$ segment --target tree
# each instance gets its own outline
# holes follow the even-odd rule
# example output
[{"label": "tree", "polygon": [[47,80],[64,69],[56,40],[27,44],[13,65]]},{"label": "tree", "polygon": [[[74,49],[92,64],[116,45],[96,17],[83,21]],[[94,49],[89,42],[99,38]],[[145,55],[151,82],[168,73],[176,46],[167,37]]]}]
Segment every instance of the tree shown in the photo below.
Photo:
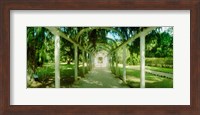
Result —
[{"label": "tree", "polygon": [[37,67],[41,66],[46,62],[49,60],[53,60],[50,58],[52,54],[52,47],[50,47],[52,43],[52,34],[46,29],[42,27],[27,27],[27,58],[28,72],[31,73],[36,73]]}]

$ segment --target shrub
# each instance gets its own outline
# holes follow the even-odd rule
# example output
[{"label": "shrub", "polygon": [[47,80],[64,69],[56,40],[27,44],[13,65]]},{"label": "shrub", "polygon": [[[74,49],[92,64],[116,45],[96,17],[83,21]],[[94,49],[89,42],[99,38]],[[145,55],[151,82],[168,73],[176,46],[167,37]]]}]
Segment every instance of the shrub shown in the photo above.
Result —
[{"label": "shrub", "polygon": [[133,53],[132,56],[130,56],[127,60],[127,64],[132,65],[136,65],[140,63],[140,58],[137,54]]},{"label": "shrub", "polygon": [[145,65],[149,66],[162,67],[172,68],[173,66],[173,58],[146,58],[145,61]]}]

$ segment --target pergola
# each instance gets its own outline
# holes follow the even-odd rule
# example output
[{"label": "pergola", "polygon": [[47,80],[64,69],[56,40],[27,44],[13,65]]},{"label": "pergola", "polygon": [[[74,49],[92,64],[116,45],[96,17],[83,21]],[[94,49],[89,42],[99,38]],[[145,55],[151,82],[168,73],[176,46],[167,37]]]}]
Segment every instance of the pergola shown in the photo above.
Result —
[{"label": "pergola", "polygon": [[[60,37],[61,37],[67,40],[72,43],[73,43],[74,47],[74,65],[75,63],[74,74],[75,80],[77,80],[78,74],[78,47],[81,51],[82,49],[83,65],[83,74],[85,74],[85,62],[91,66],[92,68],[94,64],[94,52],[88,51],[88,49],[92,46],[89,44],[86,46],[82,46],[77,42],[80,37],[83,33],[91,31],[95,29],[100,29],[111,30],[118,33],[119,35],[119,37],[123,38],[124,36],[117,30],[113,28],[105,27],[91,27],[82,29],[76,36],[74,39],[70,38],[62,32],[55,27],[46,27],[55,37],[55,49],[54,53],[55,59],[55,87],[58,88],[60,87],[60,73],[59,68],[60,68],[59,64],[60,60]],[[111,63],[110,66],[113,67],[114,67],[113,60],[114,62],[113,58],[114,54],[115,56],[117,55],[117,51],[122,48],[123,50],[123,74],[123,80],[125,84],[126,82],[126,45],[134,41],[135,39],[140,38],[140,74],[141,72],[140,79],[140,86],[141,88],[145,88],[145,37],[153,30],[157,28],[155,27],[148,27],[142,30],[142,31],[131,37],[129,39],[118,46],[117,46],[116,42],[114,47],[111,46],[106,44],[98,43],[103,47],[107,47],[108,55],[109,59],[111,59]],[[118,62],[116,57],[115,71],[116,69],[115,74],[118,75]],[[86,59],[85,54],[86,52],[88,56],[89,55],[90,61],[89,63],[88,61],[88,57]],[[113,42],[115,41],[110,40]]]}]

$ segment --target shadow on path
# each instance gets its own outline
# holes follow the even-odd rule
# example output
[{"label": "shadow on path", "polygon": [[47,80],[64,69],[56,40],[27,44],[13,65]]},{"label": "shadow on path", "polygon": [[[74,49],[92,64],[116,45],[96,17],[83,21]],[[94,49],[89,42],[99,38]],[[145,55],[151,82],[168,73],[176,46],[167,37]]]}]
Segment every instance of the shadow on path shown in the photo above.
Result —
[{"label": "shadow on path", "polygon": [[115,77],[108,68],[101,67],[97,67],[95,68],[90,72],[86,75],[86,77],[81,79],[75,83],[72,87],[75,88],[130,88],[127,85],[123,84],[123,81],[117,78],[115,78]]}]

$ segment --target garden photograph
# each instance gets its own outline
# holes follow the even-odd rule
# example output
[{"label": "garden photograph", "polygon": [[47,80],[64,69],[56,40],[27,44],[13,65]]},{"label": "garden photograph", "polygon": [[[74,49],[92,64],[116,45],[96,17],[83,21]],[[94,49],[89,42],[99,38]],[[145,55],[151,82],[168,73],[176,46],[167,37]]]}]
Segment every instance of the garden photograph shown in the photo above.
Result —
[{"label": "garden photograph", "polygon": [[42,27],[36,26],[26,28],[27,46],[27,65],[26,84],[27,88],[173,88],[173,36],[174,30],[172,26],[160,27],[106,27],[102,26],[96,27],[66,27],[46,26]]}]

